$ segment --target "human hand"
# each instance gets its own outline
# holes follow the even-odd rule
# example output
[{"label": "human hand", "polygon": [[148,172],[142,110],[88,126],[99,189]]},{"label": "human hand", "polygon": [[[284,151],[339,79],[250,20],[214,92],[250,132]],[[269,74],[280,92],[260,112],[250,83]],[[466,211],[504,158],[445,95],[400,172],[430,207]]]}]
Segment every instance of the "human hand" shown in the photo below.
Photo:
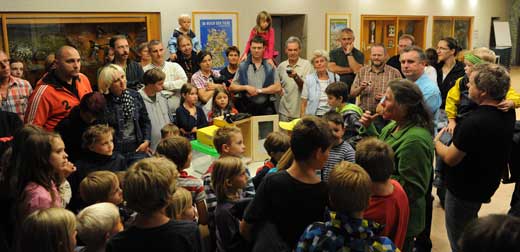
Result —
[{"label": "human hand", "polygon": [[[434,144],[437,144],[435,143],[440,142],[445,145],[445,143],[441,141],[441,138],[445,132],[448,132],[448,128],[446,127],[445,127],[441,129],[434,138]],[[444,141],[446,141],[445,139]]]},{"label": "human hand", "polygon": [[151,149],[149,148],[150,142],[147,140],[145,140],[142,144],[138,146],[138,147],[135,151],[135,152],[139,152],[146,153],[151,155],[152,153]]},{"label": "human hand", "polygon": [[258,95],[257,89],[255,87],[251,86],[247,86],[247,90],[246,90],[249,96],[254,96]]},{"label": "human hand", "polygon": [[364,81],[360,82],[359,86],[361,89],[362,92],[364,90],[371,85],[371,82],[369,81]]},{"label": "human hand", "polygon": [[365,111],[363,115],[362,116],[359,121],[364,127],[368,127],[375,119],[380,114],[376,114],[372,115],[370,111]]},{"label": "human hand", "polygon": [[294,70],[295,69],[290,70],[290,71],[291,72],[287,71],[288,76],[291,78],[296,78],[297,76],[297,74]]},{"label": "human hand", "polygon": [[246,54],[242,55],[242,57],[240,58],[240,62],[242,62],[246,60],[247,58],[247,54]]},{"label": "human hand", "polygon": [[284,87],[283,89],[282,87],[278,93],[280,96],[283,96],[285,93]]},{"label": "human hand", "polygon": [[169,58],[171,61],[175,61],[177,59],[177,55],[175,53],[171,53],[169,57]]},{"label": "human hand", "polygon": [[505,100],[501,102],[496,107],[504,112],[510,111],[509,110],[514,108],[515,106],[514,102],[510,100]]},{"label": "human hand", "polygon": [[273,60],[272,59],[268,59],[267,62],[269,64],[274,68],[276,69],[276,65],[275,65]]},{"label": "human hand", "polygon": [[380,94],[375,94],[375,100],[379,102],[384,96],[384,94],[382,93],[378,93]]},{"label": "human hand", "polygon": [[457,123],[456,122],[454,119],[448,119],[448,124],[446,128],[447,131],[451,134],[455,133],[454,132],[454,128],[455,128]]},{"label": "human hand", "polygon": [[67,161],[62,167],[60,171],[64,178],[66,178],[71,174],[77,170],[77,169],[73,163],[69,161]]},{"label": "human hand", "polygon": [[351,53],[354,47],[355,46],[351,43],[352,44],[348,44],[346,47],[346,51],[347,53]]}]

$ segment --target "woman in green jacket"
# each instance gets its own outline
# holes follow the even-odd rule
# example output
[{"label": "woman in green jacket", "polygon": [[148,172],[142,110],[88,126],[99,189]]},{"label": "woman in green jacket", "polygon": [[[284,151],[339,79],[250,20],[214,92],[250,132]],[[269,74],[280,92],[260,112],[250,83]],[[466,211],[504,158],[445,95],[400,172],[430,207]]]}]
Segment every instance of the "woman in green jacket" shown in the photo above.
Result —
[{"label": "woman in green jacket", "polygon": [[425,227],[426,213],[426,198],[432,173],[432,165],[434,153],[434,148],[432,139],[433,125],[432,115],[425,104],[422,93],[415,83],[405,80],[396,80],[390,82],[381,104],[382,110],[379,114],[371,115],[369,111],[364,114],[360,121],[366,128],[377,116],[381,116],[386,120],[393,120],[382,131],[378,137],[390,145],[395,153],[395,165],[396,169],[393,176],[402,186],[406,192],[409,200],[410,210],[410,217],[403,251],[412,251],[414,238],[422,232]]}]

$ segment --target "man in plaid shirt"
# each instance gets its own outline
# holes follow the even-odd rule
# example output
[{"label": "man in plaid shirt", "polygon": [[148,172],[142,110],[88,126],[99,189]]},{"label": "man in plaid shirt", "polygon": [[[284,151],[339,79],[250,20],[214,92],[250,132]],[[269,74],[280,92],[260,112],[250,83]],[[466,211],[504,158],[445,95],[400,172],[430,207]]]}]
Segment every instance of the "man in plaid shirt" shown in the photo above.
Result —
[{"label": "man in plaid shirt", "polygon": [[0,110],[5,111],[16,113],[22,120],[27,107],[29,97],[32,91],[32,87],[28,81],[15,77],[11,76],[10,63],[6,53],[0,50]]}]

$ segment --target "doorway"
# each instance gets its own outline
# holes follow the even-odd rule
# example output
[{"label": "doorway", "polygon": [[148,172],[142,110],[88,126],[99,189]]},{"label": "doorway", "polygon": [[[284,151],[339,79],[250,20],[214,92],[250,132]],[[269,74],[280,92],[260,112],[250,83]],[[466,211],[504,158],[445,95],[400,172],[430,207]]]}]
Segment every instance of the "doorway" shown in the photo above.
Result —
[{"label": "doorway", "polygon": [[275,31],[275,50],[278,51],[278,55],[274,60],[279,63],[287,59],[287,57],[284,52],[285,46],[285,42],[290,36],[294,36],[298,37],[302,41],[301,56],[302,58],[306,58],[307,33],[305,24],[306,16],[305,14],[271,14],[272,20],[272,26]]}]

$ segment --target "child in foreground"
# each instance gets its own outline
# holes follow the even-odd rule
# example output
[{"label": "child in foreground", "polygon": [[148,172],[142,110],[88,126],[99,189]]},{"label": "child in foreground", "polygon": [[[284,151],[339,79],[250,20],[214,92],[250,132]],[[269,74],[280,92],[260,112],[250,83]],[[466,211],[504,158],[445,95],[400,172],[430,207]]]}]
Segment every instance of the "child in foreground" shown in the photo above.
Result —
[{"label": "child in foreground", "polygon": [[216,243],[218,252],[233,251],[247,251],[247,242],[240,236],[239,227],[240,218],[236,216],[237,214],[233,212],[233,208],[237,202],[241,200],[241,192],[246,187],[248,180],[244,165],[240,158],[234,157],[225,157],[215,161],[214,168],[212,175],[212,186],[216,193],[218,202],[215,212],[215,223],[217,235],[217,241]]},{"label": "child in foreground", "polygon": [[382,227],[378,224],[368,220],[363,219],[363,212],[368,206],[371,190],[371,181],[369,175],[359,166],[349,162],[343,161],[336,166],[331,172],[328,183],[330,204],[332,211],[328,211],[327,222],[315,222],[307,227],[301,237],[296,250],[297,252],[308,251],[350,251],[354,252],[377,251],[399,251],[390,239],[386,237],[376,235],[381,231]]}]

